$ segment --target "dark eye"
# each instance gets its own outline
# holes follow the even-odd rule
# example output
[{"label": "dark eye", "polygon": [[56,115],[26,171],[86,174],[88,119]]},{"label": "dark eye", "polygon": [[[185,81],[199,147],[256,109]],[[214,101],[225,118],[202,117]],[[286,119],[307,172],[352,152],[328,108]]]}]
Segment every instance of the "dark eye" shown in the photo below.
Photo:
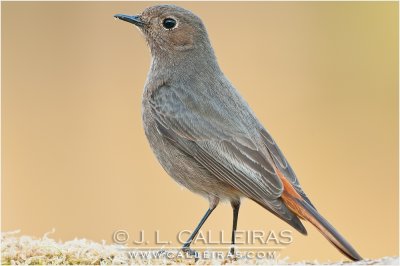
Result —
[{"label": "dark eye", "polygon": [[172,29],[173,28],[176,26],[176,20],[175,20],[171,18],[167,18],[163,20],[163,24],[164,28],[168,29]]}]

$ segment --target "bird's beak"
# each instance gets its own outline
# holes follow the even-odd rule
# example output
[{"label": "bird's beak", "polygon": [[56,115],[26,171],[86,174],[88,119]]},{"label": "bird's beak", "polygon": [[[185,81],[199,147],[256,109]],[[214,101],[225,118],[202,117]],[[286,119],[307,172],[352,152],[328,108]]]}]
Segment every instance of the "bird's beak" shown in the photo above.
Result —
[{"label": "bird's beak", "polygon": [[114,15],[114,17],[119,19],[133,24],[139,27],[142,27],[146,24],[141,20],[140,16],[132,16],[121,14],[118,14]]}]

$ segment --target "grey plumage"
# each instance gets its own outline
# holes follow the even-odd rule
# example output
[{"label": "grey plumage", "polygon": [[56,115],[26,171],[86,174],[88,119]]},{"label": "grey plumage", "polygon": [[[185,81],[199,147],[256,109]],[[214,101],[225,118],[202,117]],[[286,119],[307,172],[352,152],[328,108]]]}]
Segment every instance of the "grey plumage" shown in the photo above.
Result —
[{"label": "grey plumage", "polygon": [[[210,202],[210,210],[214,209],[220,200],[229,200],[233,205],[239,203],[242,197],[250,198],[304,234],[306,230],[298,217],[304,218],[287,206],[282,197],[285,188],[282,179],[283,175],[312,210],[316,210],[301,188],[298,179],[274,140],[258,120],[248,105],[224,75],[218,65],[205,28],[199,17],[189,11],[173,5],[162,5],[148,8],[139,16],[115,15],[121,19],[136,24],[143,32],[152,53],[152,62],[144,90],[142,104],[143,126],[151,147],[159,161],[168,174],[186,188],[207,198]],[[165,20],[170,18],[177,23],[170,29],[166,28],[175,23]],[[357,258],[358,253],[352,257]]]}]

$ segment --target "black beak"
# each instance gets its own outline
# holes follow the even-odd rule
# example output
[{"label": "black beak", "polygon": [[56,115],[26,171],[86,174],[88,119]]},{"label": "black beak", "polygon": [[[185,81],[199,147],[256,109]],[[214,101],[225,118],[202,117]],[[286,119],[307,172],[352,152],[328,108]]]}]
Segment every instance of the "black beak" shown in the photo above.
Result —
[{"label": "black beak", "polygon": [[114,15],[114,17],[119,19],[133,24],[139,27],[143,27],[145,24],[140,18],[140,16],[132,16],[121,14],[116,14],[118,15]]}]

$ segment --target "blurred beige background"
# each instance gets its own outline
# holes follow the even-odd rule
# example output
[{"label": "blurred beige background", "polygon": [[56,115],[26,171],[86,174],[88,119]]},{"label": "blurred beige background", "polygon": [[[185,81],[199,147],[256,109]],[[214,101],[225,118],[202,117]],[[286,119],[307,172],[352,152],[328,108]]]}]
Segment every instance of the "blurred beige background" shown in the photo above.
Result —
[{"label": "blurred beige background", "polygon": [[[150,61],[149,52],[142,37],[133,25],[112,19],[115,13],[136,14],[153,3],[146,2],[52,2],[2,2],[2,231],[21,229],[22,234],[40,236],[55,227],[54,238],[64,240],[76,237],[111,241],[114,230],[125,229],[137,240],[140,229],[154,242],[153,232],[159,230],[161,240],[175,240],[178,232],[184,229],[192,230],[209,205],[205,200],[181,188],[170,179],[157,162],[148,145],[141,124],[141,93]],[[304,189],[319,210],[364,256],[369,258],[398,254],[398,4],[394,2],[337,2],[291,3],[287,2],[213,3],[177,3],[195,12],[204,20],[221,66],[277,141],[298,175]],[[309,237],[294,232],[294,243],[282,251],[282,256],[289,256],[291,261],[304,259],[334,260],[344,258],[308,223]],[[273,230],[277,232],[290,227],[247,199],[240,208],[239,230]],[[231,207],[221,204],[203,227],[203,231],[219,232],[225,229],[228,241],[231,228]]]}]

